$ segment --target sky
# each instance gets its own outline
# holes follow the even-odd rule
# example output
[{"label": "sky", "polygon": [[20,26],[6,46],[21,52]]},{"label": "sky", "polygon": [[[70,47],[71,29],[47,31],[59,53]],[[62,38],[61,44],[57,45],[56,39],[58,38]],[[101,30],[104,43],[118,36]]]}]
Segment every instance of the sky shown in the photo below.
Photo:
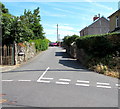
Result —
[{"label": "sky", "polygon": [[108,2],[94,2],[90,0],[86,0],[81,2],[40,2],[33,0],[35,1],[21,2],[10,2],[6,1],[2,2],[12,15],[18,16],[23,15],[23,13],[25,9],[30,10],[32,11],[38,7],[40,8],[40,13],[41,19],[40,23],[41,23],[44,29],[45,34],[46,38],[53,42],[55,42],[57,39],[57,23],[58,25],[58,32],[60,39],[62,39],[67,35],[75,35],[73,34],[79,35],[79,31],[85,27],[88,26],[93,23],[93,17],[96,15],[100,14],[101,18],[103,16],[107,18],[109,16],[113,13],[118,10],[118,2],[119,0]]}]

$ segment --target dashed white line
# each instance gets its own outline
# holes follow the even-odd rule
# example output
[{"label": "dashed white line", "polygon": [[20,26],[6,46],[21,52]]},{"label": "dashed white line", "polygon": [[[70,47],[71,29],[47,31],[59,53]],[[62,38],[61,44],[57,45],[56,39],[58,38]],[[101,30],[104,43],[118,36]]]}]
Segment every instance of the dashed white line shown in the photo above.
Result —
[{"label": "dashed white line", "polygon": [[120,84],[116,84],[116,86],[119,90],[120,88]]},{"label": "dashed white line", "polygon": [[67,82],[58,82],[57,80],[56,84],[70,84]]},{"label": "dashed white line", "polygon": [[111,88],[111,86],[103,86],[99,85],[96,87],[101,88]]},{"label": "dashed white line", "polygon": [[50,83],[50,81],[39,80],[41,81],[38,82],[46,83]]},{"label": "dashed white line", "polygon": [[83,86],[87,86],[87,87],[91,85],[87,84],[82,84],[76,83],[76,85]]},{"label": "dashed white line", "polygon": [[53,80],[53,78],[45,78],[47,77],[41,79]]},{"label": "dashed white line", "polygon": [[68,82],[72,80],[68,79],[58,79],[61,81],[68,81]]},{"label": "dashed white line", "polygon": [[89,83],[89,81],[79,80],[77,80],[77,82],[88,83]]},{"label": "dashed white line", "polygon": [[48,67],[39,78],[37,81],[37,82],[41,82],[40,81],[48,70],[49,70],[49,67]]},{"label": "dashed white line", "polygon": [[17,80],[20,82],[30,82],[32,80]]},{"label": "dashed white line", "polygon": [[4,82],[12,82],[14,80],[1,80]]},{"label": "dashed white line", "polygon": [[102,85],[111,85],[109,83],[105,83],[97,82],[97,84]]},{"label": "dashed white line", "polygon": [[116,84],[117,87],[120,87],[120,84]]}]

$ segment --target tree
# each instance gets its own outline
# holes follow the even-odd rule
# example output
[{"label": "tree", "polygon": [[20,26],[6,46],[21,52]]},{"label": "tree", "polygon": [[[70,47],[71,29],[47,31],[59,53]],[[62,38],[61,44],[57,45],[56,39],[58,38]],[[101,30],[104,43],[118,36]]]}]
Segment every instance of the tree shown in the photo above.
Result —
[{"label": "tree", "polygon": [[14,41],[18,43],[18,42],[22,42],[31,40],[32,38],[32,40],[39,39],[45,39],[44,33],[43,32],[43,28],[41,24],[40,23],[41,19],[40,21],[39,8],[35,9],[33,12],[33,14],[29,9],[28,12],[25,8],[24,15],[18,16],[14,16],[9,13],[8,9],[5,8],[4,4],[0,3],[1,7],[2,7],[1,12],[2,16],[1,18],[2,24],[1,22],[2,26],[2,38],[3,44],[12,44]]},{"label": "tree", "polygon": [[1,19],[2,33],[2,44],[9,44],[13,42],[13,38],[11,38],[11,34],[10,36],[11,32],[10,34],[11,31],[11,28],[13,16],[10,14],[9,13],[8,9],[5,8],[4,4],[0,3],[1,7]]},{"label": "tree", "polygon": [[40,23],[41,19],[40,21],[40,14],[39,16],[40,11],[39,10],[39,6],[38,8],[34,10],[33,15],[33,20],[32,29],[34,33],[35,37],[35,39],[44,39],[45,37],[44,38],[43,28],[41,24]]}]

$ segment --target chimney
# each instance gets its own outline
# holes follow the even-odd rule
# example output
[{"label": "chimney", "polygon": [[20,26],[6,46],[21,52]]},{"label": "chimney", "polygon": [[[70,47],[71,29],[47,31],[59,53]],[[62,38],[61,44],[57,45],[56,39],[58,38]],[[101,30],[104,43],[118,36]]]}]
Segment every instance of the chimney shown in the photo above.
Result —
[{"label": "chimney", "polygon": [[98,17],[96,14],[93,18],[93,21],[97,20],[97,19],[101,17]]}]

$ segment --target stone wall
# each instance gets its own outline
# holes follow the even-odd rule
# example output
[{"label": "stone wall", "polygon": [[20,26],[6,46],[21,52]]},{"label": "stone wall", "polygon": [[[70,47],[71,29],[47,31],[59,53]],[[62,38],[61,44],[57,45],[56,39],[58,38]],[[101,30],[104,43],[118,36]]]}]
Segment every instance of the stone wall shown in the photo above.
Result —
[{"label": "stone wall", "polygon": [[67,53],[73,58],[79,60],[82,65],[85,65],[88,60],[87,61],[88,57],[84,50],[82,49],[78,49],[75,43],[72,43],[74,44],[70,44],[72,45],[68,47],[69,46],[65,47]]},{"label": "stone wall", "polygon": [[36,44],[32,43],[24,42],[26,43],[21,43],[15,44],[15,62],[16,64],[20,64],[27,61],[28,60],[36,55],[35,45]]}]

